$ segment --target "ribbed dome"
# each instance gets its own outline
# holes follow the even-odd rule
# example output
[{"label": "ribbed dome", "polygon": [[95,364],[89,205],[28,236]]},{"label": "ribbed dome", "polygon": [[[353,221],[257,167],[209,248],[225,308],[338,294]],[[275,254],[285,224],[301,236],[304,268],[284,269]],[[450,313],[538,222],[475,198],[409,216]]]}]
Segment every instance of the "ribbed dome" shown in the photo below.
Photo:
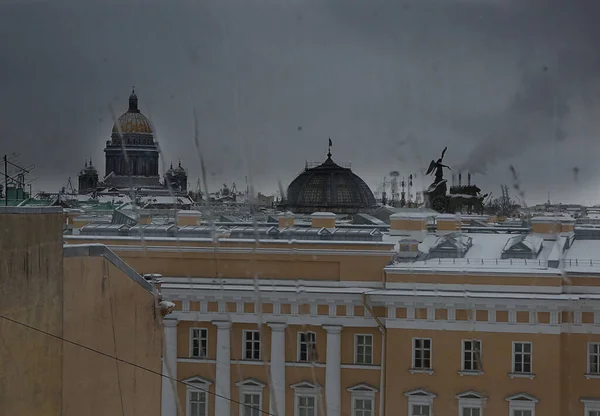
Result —
[{"label": "ribbed dome", "polygon": [[118,125],[122,134],[127,133],[134,133],[151,134],[153,133],[151,125],[149,120],[143,114],[139,113],[133,113],[127,112],[120,116],[117,122],[113,127],[113,133],[118,133]]},{"label": "ribbed dome", "polygon": [[138,98],[134,90],[133,90],[129,98],[129,108],[127,112],[121,115],[113,127],[113,133],[118,133],[120,128],[120,134],[130,133],[153,134],[151,124],[147,117],[140,112],[138,108]]},{"label": "ribbed dome", "polygon": [[314,168],[307,169],[294,179],[288,187],[286,206],[292,211],[298,213],[310,213],[322,211],[346,214],[371,211],[376,205],[376,201],[371,191],[366,183],[349,169],[336,165],[328,154],[327,160],[322,164]]}]

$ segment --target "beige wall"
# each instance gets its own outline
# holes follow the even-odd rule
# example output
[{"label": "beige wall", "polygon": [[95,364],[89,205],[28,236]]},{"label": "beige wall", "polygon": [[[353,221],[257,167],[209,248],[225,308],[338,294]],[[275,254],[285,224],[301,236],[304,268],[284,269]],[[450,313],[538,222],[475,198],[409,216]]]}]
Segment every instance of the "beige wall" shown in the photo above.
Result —
[{"label": "beige wall", "polygon": [[[153,295],[103,257],[82,256],[64,259],[64,335],[67,339],[160,373],[161,369],[161,324],[159,318],[155,319]],[[64,350],[64,363],[63,416],[122,414],[121,401],[126,415],[160,416],[161,378],[156,375],[124,363],[117,364],[114,359],[65,343]]]},{"label": "beige wall", "polygon": [[[191,277],[258,278],[351,281],[383,281],[383,268],[392,260],[392,254],[381,256],[326,254],[315,255],[309,254],[299,254],[291,249],[350,250],[391,250],[394,245],[343,244],[333,244],[329,241],[325,244],[290,244],[283,242],[259,244],[261,249],[290,249],[288,253],[276,254],[256,252],[252,253],[233,253],[191,252],[185,249],[191,247],[213,247],[211,243],[203,242],[180,242],[181,251],[127,250],[128,245],[140,245],[141,241],[129,240],[93,239],[86,240],[79,239],[71,241],[90,243],[99,243],[124,247],[113,247],[114,251],[140,274],[157,273],[166,276]],[[224,241],[219,242],[218,246],[224,248],[253,248],[255,244]],[[154,245],[171,246],[178,244],[176,240],[159,242],[146,240],[146,244],[150,247]]]},{"label": "beige wall", "polygon": [[[408,399],[401,393],[420,388],[437,394],[434,403],[434,414],[458,414],[456,394],[472,389],[488,396],[485,414],[492,416],[508,415],[508,403],[505,398],[518,393],[524,392],[540,399],[536,407],[536,414],[554,416],[584,414],[580,398],[597,396],[600,391],[600,380],[588,380],[584,377],[587,357],[586,350],[587,342],[593,338],[598,342],[600,337],[570,334],[556,335],[415,330],[389,329],[387,340],[386,384],[387,388],[386,409],[389,414],[405,415],[408,409]],[[528,341],[533,343],[532,368],[535,378],[510,378],[513,341]],[[477,339],[482,341],[482,362],[484,374],[477,376],[461,376],[457,373],[461,368],[462,339]],[[432,364],[435,375],[419,374],[410,374],[409,370],[412,365],[412,337],[432,338]]]},{"label": "beige wall", "polygon": [[[27,214],[7,213],[0,211],[0,314],[23,323],[62,337],[62,269],[63,249],[62,233],[64,218],[62,213]],[[4,320],[0,318],[0,414],[20,416],[61,416],[62,399],[61,395],[62,373],[62,342],[45,335]]]}]

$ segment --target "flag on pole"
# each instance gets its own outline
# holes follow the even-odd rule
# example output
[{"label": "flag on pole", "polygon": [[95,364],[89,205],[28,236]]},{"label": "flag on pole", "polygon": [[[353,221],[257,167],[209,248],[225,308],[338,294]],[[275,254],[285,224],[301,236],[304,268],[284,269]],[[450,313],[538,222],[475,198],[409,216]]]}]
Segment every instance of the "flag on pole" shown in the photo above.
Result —
[{"label": "flag on pole", "polygon": [[333,146],[332,145],[332,141],[330,137],[329,139],[329,147]]}]

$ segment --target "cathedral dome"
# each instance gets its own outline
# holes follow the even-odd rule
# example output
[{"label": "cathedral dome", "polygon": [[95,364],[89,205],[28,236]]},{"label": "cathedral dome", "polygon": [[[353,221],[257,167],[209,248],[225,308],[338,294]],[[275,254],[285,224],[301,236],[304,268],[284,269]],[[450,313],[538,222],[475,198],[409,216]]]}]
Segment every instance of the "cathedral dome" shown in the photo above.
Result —
[{"label": "cathedral dome", "polygon": [[122,133],[153,134],[153,130],[149,119],[140,112],[138,108],[138,98],[133,90],[129,98],[129,108],[127,112],[121,115],[113,127],[113,133]]},{"label": "cathedral dome", "polygon": [[306,169],[292,181],[288,188],[286,205],[292,212],[309,214],[315,212],[324,211],[342,214],[349,214],[369,211],[376,207],[376,200],[367,184],[349,168],[345,168],[336,164],[331,158],[330,152],[326,161],[317,167]]}]

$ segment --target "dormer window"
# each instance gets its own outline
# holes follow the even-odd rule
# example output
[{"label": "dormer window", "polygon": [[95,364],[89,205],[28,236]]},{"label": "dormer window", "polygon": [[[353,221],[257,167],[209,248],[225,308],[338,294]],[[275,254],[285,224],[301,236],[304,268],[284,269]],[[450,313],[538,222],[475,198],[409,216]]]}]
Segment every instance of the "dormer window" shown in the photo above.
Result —
[{"label": "dormer window", "polygon": [[502,254],[501,255],[502,259],[516,258],[535,259],[541,251],[543,246],[543,239],[536,236],[522,234],[524,235],[519,235],[509,238],[502,250]]},{"label": "dormer window", "polygon": [[440,237],[436,240],[429,250],[428,258],[463,258],[464,256],[472,245],[472,237],[462,233],[451,233]]}]

